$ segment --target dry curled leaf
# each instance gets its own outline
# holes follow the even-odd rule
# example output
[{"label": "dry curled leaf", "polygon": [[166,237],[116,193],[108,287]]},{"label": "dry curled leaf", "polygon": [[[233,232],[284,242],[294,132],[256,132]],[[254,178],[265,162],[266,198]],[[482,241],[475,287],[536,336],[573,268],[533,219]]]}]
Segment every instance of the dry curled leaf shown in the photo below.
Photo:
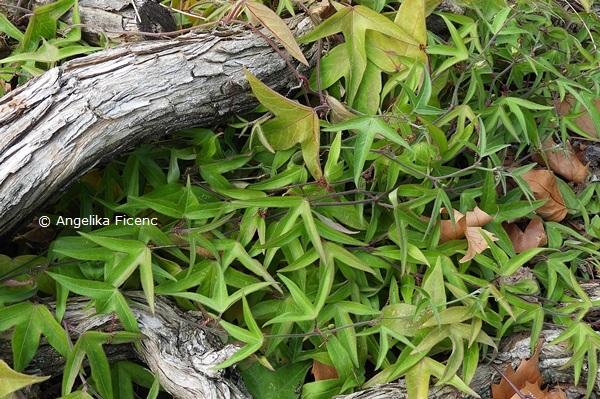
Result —
[{"label": "dry curled leaf", "polygon": [[503,226],[509,237],[512,243],[516,253],[521,253],[528,249],[542,247],[547,244],[547,235],[543,224],[541,218],[533,218],[528,224],[524,231],[523,231],[514,223],[503,222]]},{"label": "dry curled leaf", "polygon": [[546,203],[535,212],[546,221],[554,221],[558,222],[563,220],[568,211],[561,193],[560,192],[554,173],[545,169],[532,169],[522,174],[521,178],[527,182],[536,200],[548,199]]},{"label": "dry curled leaf", "polygon": [[[441,227],[440,243],[452,240],[466,238],[468,243],[468,247],[467,252],[463,258],[459,260],[460,264],[472,259],[477,254],[482,252],[489,247],[487,242],[484,237],[485,234],[492,242],[498,240],[493,234],[480,228],[492,220],[491,216],[476,206],[473,211],[469,211],[465,215],[454,209],[452,210],[454,215],[455,223],[450,220],[441,220]],[[447,210],[442,211],[447,213]]]},{"label": "dry curled leaf", "polygon": [[347,107],[334,97],[327,95],[325,98],[327,103],[330,107],[331,117],[331,123],[335,124],[343,122],[356,118],[356,115],[349,111]]},{"label": "dry curled leaf", "polygon": [[[519,399],[519,395],[515,392],[515,388],[523,394],[523,389],[530,390],[534,387],[540,388],[543,382],[543,379],[539,370],[539,357],[544,340],[540,340],[533,355],[529,360],[523,359],[516,371],[513,370],[510,364],[507,367],[503,377],[499,384],[492,384],[492,399],[512,399],[516,394]],[[541,391],[542,395],[533,396],[538,399],[545,399],[546,393]],[[505,380],[509,379],[510,383]]]},{"label": "dry curled leaf", "polygon": [[537,153],[533,155],[533,160],[539,164],[547,167],[554,172],[570,182],[579,183],[587,177],[588,167],[583,165],[577,156],[576,156],[570,143],[566,142],[564,146],[558,146],[550,136],[542,144],[543,155]]},{"label": "dry curled leaf", "polygon": [[[533,384],[529,382],[525,382],[525,387],[521,388],[520,393],[529,397],[539,399],[546,399],[547,393],[541,390],[540,386]],[[510,399],[519,399],[522,397],[516,392]]]},{"label": "dry curled leaf", "polygon": [[482,252],[489,247],[488,242],[485,240],[484,235],[488,237],[492,241],[497,241],[498,239],[492,233],[482,229],[478,227],[466,227],[466,236],[468,244],[468,248],[467,252],[464,257],[459,260],[459,263],[464,263],[474,258],[478,254]]}]

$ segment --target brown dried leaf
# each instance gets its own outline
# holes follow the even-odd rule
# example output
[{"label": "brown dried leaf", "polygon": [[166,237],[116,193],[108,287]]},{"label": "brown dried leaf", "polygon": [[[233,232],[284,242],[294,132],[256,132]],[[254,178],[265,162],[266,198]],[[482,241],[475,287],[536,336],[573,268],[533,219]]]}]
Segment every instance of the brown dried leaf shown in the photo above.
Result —
[{"label": "brown dried leaf", "polygon": [[483,235],[484,233],[492,241],[497,241],[498,239],[492,233],[485,230],[479,227],[466,227],[466,236],[468,244],[467,252],[464,257],[459,260],[460,264],[466,262],[472,259],[475,255],[480,253],[489,247],[489,246]]},{"label": "brown dried leaf", "polygon": [[318,361],[319,360],[313,360],[312,373],[316,381],[334,379],[338,379],[339,376],[335,367],[327,365]]},{"label": "brown dried leaf", "polygon": [[[507,379],[519,390],[523,393],[523,388],[532,390],[531,385],[538,388],[542,386],[543,380],[539,370],[539,357],[544,340],[540,340],[532,357],[528,360],[523,359],[516,372],[508,365],[504,374],[504,378],[502,378],[499,384],[492,384],[492,399],[511,399],[516,393],[513,387],[505,379]],[[539,399],[544,398],[545,394],[534,397]]]},{"label": "brown dried leaf", "polygon": [[[461,224],[461,221],[465,216],[457,210],[453,209],[455,224],[450,220],[441,220],[440,225],[441,230],[440,239],[440,243],[442,243],[453,240],[465,238],[465,223]],[[448,213],[447,209],[443,209],[441,213]]]},{"label": "brown dried leaf", "polygon": [[[182,249],[188,250],[190,249],[190,245],[188,241],[176,234],[172,233],[168,235],[173,244],[178,246]],[[215,259],[215,255],[207,249],[203,247],[196,245],[195,250],[196,254],[204,258],[209,259]]]},{"label": "brown dried leaf", "polygon": [[318,2],[316,6],[309,9],[314,14],[315,14],[323,20],[328,18],[334,14],[335,14],[336,10],[335,9],[331,4],[329,0],[323,0],[319,2]]},{"label": "brown dried leaf", "polygon": [[[575,124],[584,131],[593,137],[598,138],[599,136],[589,115],[587,111],[582,115],[574,120]],[[576,102],[575,98],[570,94],[565,97],[564,101],[555,100],[555,105],[560,115],[563,116],[570,114],[572,109]],[[594,102],[595,106],[600,110],[600,99],[595,99]],[[573,113],[582,112],[580,111],[576,111]]]},{"label": "brown dried leaf", "polygon": [[558,186],[554,173],[545,169],[533,169],[526,172],[521,175],[522,179],[526,181],[530,187],[534,195],[535,199],[539,200],[546,199],[548,200],[543,206],[537,209],[537,214],[547,221],[554,221],[558,222],[563,220],[567,213],[567,209],[563,198]]},{"label": "brown dried leaf", "polygon": [[[493,242],[498,240],[493,234],[480,228],[492,220],[491,216],[479,208],[477,206],[473,211],[469,211],[464,215],[453,208],[454,218],[456,223],[453,224],[451,220],[440,220],[440,227],[441,231],[440,236],[440,244],[452,240],[461,239],[466,237],[468,244],[467,254],[459,261],[462,263],[472,259],[477,254],[482,252],[489,247],[482,234],[487,235]],[[448,213],[448,209],[443,209],[441,213]]]},{"label": "brown dried leaf", "polygon": [[[466,237],[466,227],[482,227],[493,219],[489,214],[477,207],[475,207],[473,211],[469,211],[464,215],[453,208],[454,218],[456,222],[454,225],[450,220],[441,220],[441,234],[440,243],[456,239],[460,239]],[[441,213],[448,213],[447,209],[443,209]],[[464,219],[464,223],[460,222]]]},{"label": "brown dried leaf", "polygon": [[466,217],[467,227],[481,227],[490,222],[493,218],[488,214],[484,211],[479,208],[480,207],[475,207],[474,210],[466,213]]},{"label": "brown dried leaf", "polygon": [[26,232],[13,238],[13,242],[20,242],[24,241],[37,244],[49,244],[56,236],[56,232],[53,227],[41,227],[38,222],[36,217],[36,222],[28,224]]},{"label": "brown dried leaf", "polygon": [[520,253],[528,249],[542,247],[547,244],[547,234],[540,218],[534,218],[529,223],[523,232],[516,224],[504,222],[503,226],[509,237],[512,243],[516,253]]},{"label": "brown dried leaf", "polygon": [[555,143],[552,137],[548,137],[542,144],[542,150],[545,155],[545,161],[542,155],[537,153],[533,154],[533,160],[543,166],[548,166],[552,171],[561,176],[570,182],[579,183],[587,177],[588,167],[583,165],[577,156],[576,156],[570,143],[566,142],[565,148],[562,148]]},{"label": "brown dried leaf", "polygon": [[335,124],[347,121],[356,118],[356,115],[349,111],[347,107],[334,97],[327,95],[325,98],[327,103],[330,107],[331,113],[331,123]]},{"label": "brown dried leaf", "polygon": [[[525,386],[520,390],[520,393],[529,397],[539,399],[547,399],[547,390],[542,391],[538,385],[533,384],[529,382],[525,382]],[[522,397],[516,392],[511,399],[519,399]]]}]

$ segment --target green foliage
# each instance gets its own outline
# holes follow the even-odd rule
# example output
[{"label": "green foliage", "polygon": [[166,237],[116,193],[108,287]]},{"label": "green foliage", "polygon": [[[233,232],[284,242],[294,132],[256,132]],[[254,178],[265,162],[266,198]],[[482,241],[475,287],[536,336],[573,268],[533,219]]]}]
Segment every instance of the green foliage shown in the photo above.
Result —
[{"label": "green foliage", "polygon": [[4,361],[0,359],[0,396],[5,397],[12,393],[17,391],[22,388],[33,384],[42,382],[48,379],[50,377],[37,377],[19,373],[11,369]]},{"label": "green foliage", "polygon": [[[11,75],[34,76],[40,75],[47,69],[66,59],[83,54],[88,54],[102,48],[90,46],[81,42],[81,27],[68,27],[58,19],[72,9],[72,24],[79,24],[80,20],[78,6],[78,2],[74,0],[60,0],[50,4],[36,8],[29,20],[26,31],[23,33],[10,21],[4,15],[0,15],[0,31],[4,32],[18,43],[11,55],[0,60],[0,82],[9,81]],[[59,30],[64,33],[57,34]],[[1,90],[0,95],[5,93]],[[21,82],[25,81],[21,77]]]},{"label": "green foliage", "polygon": [[[549,244],[517,253],[503,222],[533,218],[547,200],[537,198],[524,175],[535,166],[528,159],[550,135],[565,143],[573,133],[591,136],[574,121],[585,109],[597,131],[600,127],[600,112],[592,105],[598,97],[598,18],[592,14],[577,14],[581,29],[569,31],[558,20],[569,15],[549,2],[470,1],[463,15],[439,14],[449,30],[447,40],[426,31],[425,18],[438,1],[405,0],[398,6],[394,2],[364,1],[353,7],[336,4],[336,13],[298,41],[304,43],[342,34],[344,41],[326,53],[301,100],[282,97],[245,72],[256,98],[269,112],[250,120],[240,119],[219,132],[201,128],[181,132],[155,146],[143,145],[125,159],[112,161],[96,180],[90,176],[75,184],[49,213],[53,219],[93,214],[111,221],[110,226],[60,229],[45,258],[0,256],[0,331],[12,331],[14,370],[23,371],[36,353],[41,334],[67,360],[62,387],[64,397],[90,397],[83,391],[74,391],[86,356],[92,369],[86,379],[102,397],[133,397],[133,383],[150,388],[150,398],[158,395],[158,380],[141,367],[126,362],[110,364],[104,354],[104,344],[142,340],[123,291],[141,288],[151,309],[156,295],[171,297],[187,309],[201,310],[243,348],[218,368],[238,364],[255,398],[328,398],[405,377],[410,398],[426,398],[432,380],[474,395],[468,386],[482,355],[496,349],[501,337],[530,330],[534,346],[546,321],[566,327],[556,342],[567,341],[578,380],[585,361],[591,381],[597,370],[598,336],[584,318],[595,306],[578,282],[593,278],[600,247],[599,185],[589,185],[576,195],[566,182],[557,183],[571,218],[585,225],[581,231],[557,221],[544,221]],[[57,18],[74,5],[63,0],[37,12],[24,34],[0,15],[0,28],[21,44],[4,63],[3,74],[49,67],[77,49],[75,37],[56,38]],[[61,323],[69,293],[88,297],[97,313],[115,313],[127,332],[112,334],[91,331],[83,334],[71,348]],[[234,7],[202,3],[197,10],[214,19],[246,15],[250,22],[264,24],[291,55],[302,62],[301,52],[272,12],[263,4],[243,2]],[[474,228],[484,248],[473,253],[469,236],[445,241],[442,223],[459,226],[464,215],[478,207],[492,216],[490,221]],[[306,380],[313,360],[335,369],[338,379]],[[56,315],[30,298],[43,295],[57,298]],[[560,116],[554,103],[571,95],[575,104],[568,115]],[[526,266],[534,276],[509,283]],[[11,392],[35,380],[18,381],[4,391]],[[0,374],[18,379],[15,372],[0,364]],[[145,218],[145,223],[123,223],[124,218]],[[77,197],[79,208],[68,202]],[[32,273],[43,264],[44,273]],[[278,2],[280,10],[291,3]],[[580,2],[588,10],[592,2]]]}]

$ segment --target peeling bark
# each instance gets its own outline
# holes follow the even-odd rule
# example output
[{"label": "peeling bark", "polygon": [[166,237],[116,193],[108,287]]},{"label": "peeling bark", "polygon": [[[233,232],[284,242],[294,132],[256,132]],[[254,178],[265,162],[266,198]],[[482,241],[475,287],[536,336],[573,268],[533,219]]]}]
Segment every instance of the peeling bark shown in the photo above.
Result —
[{"label": "peeling bark", "polygon": [[[283,60],[263,38],[249,30],[222,28],[210,32],[185,35],[172,40],[150,41],[126,44],[65,63],[0,98],[0,229],[0,236],[7,234],[74,180],[98,164],[113,158],[141,142],[148,141],[182,129],[198,126],[208,127],[221,124],[234,115],[247,113],[258,103],[249,95],[250,88],[243,72],[243,66],[276,91],[286,94],[299,83]],[[296,35],[306,33],[312,26],[309,18],[297,17],[287,22]],[[316,45],[304,47],[307,59],[315,61]],[[311,70],[292,60],[299,73],[308,75]]]},{"label": "peeling bark", "polygon": [[[199,398],[206,399],[251,399],[235,368],[216,371],[210,368],[224,361],[238,350],[236,346],[223,344],[226,338],[224,331],[203,327],[201,318],[197,312],[183,312],[173,303],[160,297],[156,297],[155,314],[151,314],[142,293],[133,292],[126,295],[133,300],[130,307],[138,322],[140,330],[148,338],[142,341],[141,351],[135,352],[133,345],[104,345],[109,361],[140,359],[158,376],[162,386],[177,399]],[[569,360],[572,355],[562,344],[548,345],[562,332],[561,328],[541,331],[545,342],[540,355],[540,369],[545,383],[554,386],[559,385],[567,395],[567,399],[578,399],[584,396],[587,371],[583,370],[579,386],[574,386],[573,367],[561,369]],[[483,398],[491,398],[491,383],[499,383],[501,376],[490,366],[490,362],[503,372],[510,363],[515,370],[523,359],[531,356],[529,334],[523,333],[504,339],[499,347],[499,352],[491,359],[481,361],[469,386]],[[84,310],[90,299],[79,297],[69,300],[64,319],[68,326],[73,342],[85,331],[120,331],[120,324],[114,324],[113,314],[95,315],[93,310]],[[31,374],[56,376],[61,374],[66,361],[44,342],[26,371]],[[397,382],[374,387],[349,395],[336,396],[336,399],[407,399],[406,382],[402,379]],[[429,397],[433,399],[456,399],[461,393],[451,386],[436,387],[432,385]],[[11,362],[12,350],[8,339],[0,337],[0,357]],[[600,376],[596,377],[595,387],[599,389]],[[27,392],[28,397],[34,397],[33,392]],[[50,399],[51,395],[38,397]],[[50,309],[54,310],[54,304],[49,304]]]},{"label": "peeling bark", "polygon": [[[159,297],[155,298],[155,314],[151,313],[142,293],[130,292],[126,295],[131,299],[130,306],[140,330],[147,338],[143,340],[137,353],[132,345],[104,345],[105,352],[111,362],[122,360],[142,360],[154,374],[159,376],[159,380],[163,388],[177,399],[252,399],[235,368],[213,371],[212,367],[221,363],[236,353],[239,347],[232,345],[224,345],[219,336],[219,331],[202,326],[202,317],[195,312],[182,312],[172,303]],[[120,324],[115,322],[113,314],[95,315],[93,309],[85,309],[89,302],[88,298],[78,297],[69,300],[63,321],[68,327],[71,339],[74,343],[85,331],[100,331],[109,332],[122,331]],[[64,368],[66,360],[44,341],[34,359],[25,371],[29,374],[59,376]],[[0,337],[0,357],[12,363],[12,349],[9,341]],[[39,386],[34,386],[24,393],[28,397],[51,398],[57,397],[55,392],[39,391]],[[55,303],[48,306],[54,311]]]}]

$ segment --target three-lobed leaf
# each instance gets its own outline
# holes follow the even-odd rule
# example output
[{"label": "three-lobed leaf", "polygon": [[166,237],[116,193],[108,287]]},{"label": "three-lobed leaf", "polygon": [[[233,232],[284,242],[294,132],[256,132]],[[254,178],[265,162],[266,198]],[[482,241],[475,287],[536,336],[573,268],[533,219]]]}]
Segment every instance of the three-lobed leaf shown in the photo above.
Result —
[{"label": "three-lobed leaf", "polygon": [[314,109],[300,104],[281,95],[268,87],[244,68],[245,73],[253,92],[261,104],[268,108],[277,117],[266,122],[262,127],[264,135],[274,150],[286,150],[297,144],[301,145],[303,156],[309,171],[314,178],[318,179],[322,176],[322,172],[319,160],[320,142],[320,131],[318,115]]},{"label": "three-lobed leaf", "polygon": [[346,88],[347,94],[347,102],[351,107],[354,103],[367,66],[366,37],[367,30],[373,30],[397,40],[396,44],[400,47],[412,46],[419,47],[419,42],[397,25],[382,15],[364,6],[358,5],[343,8],[312,31],[297,40],[301,43],[306,43],[342,32],[346,40],[346,48],[350,64],[349,77]]}]

